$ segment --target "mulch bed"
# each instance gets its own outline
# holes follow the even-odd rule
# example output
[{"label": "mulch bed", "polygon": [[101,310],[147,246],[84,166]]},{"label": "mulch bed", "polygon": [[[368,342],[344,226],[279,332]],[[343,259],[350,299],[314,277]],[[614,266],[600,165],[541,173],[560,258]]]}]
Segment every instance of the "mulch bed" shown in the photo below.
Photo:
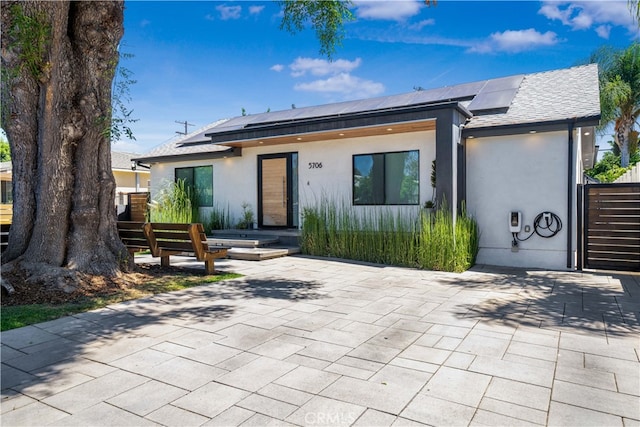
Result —
[{"label": "mulch bed", "polygon": [[[164,278],[169,279],[186,273],[184,269],[172,267],[167,268],[155,265],[138,264],[135,272],[123,273],[118,277],[112,278],[107,278],[103,276],[82,275],[80,285],[76,291],[70,293],[40,285],[31,285],[26,283],[26,278],[21,271],[3,273],[3,279],[11,283],[15,290],[13,294],[7,295],[5,289],[2,289],[2,297],[0,301],[1,306],[10,306],[30,304],[60,304],[77,301],[87,297],[104,296],[111,295],[126,289],[130,289],[147,282]],[[193,275],[194,272],[187,272]]]}]

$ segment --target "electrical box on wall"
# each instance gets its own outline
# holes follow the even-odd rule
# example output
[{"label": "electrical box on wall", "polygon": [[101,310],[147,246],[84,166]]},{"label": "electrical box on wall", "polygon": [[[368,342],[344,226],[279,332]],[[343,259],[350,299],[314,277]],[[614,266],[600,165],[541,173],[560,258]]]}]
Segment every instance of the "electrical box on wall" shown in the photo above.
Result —
[{"label": "electrical box on wall", "polygon": [[521,231],[522,227],[522,216],[521,212],[517,211],[512,211],[509,215],[509,229],[511,233],[518,233]]}]

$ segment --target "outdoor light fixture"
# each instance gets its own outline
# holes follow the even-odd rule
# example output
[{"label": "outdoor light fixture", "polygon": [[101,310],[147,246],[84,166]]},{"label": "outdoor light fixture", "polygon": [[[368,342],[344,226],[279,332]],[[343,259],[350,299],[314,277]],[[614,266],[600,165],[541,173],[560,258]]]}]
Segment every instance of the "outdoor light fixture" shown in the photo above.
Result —
[{"label": "outdoor light fixture", "polygon": [[131,160],[131,169],[134,171],[139,167],[146,169],[150,169],[150,165],[146,165],[140,162],[141,161]]},{"label": "outdoor light fixture", "polygon": [[535,130],[531,130],[530,129],[529,134],[535,134],[538,132]]}]

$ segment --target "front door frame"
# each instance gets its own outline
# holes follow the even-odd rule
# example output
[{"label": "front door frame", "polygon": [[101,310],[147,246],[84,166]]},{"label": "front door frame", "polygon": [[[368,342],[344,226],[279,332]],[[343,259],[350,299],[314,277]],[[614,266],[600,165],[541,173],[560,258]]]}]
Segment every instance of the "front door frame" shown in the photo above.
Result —
[{"label": "front door frame", "polygon": [[[293,184],[292,179],[293,175],[292,170],[292,159],[294,154],[298,152],[289,152],[285,153],[281,153],[257,155],[258,171],[257,177],[258,181],[258,227],[275,229],[280,228],[294,228],[293,213],[293,204],[294,200],[293,193]],[[263,224],[263,212],[262,161],[269,159],[280,159],[285,157],[286,161],[286,178],[287,218],[286,225],[281,225],[275,226]]]}]

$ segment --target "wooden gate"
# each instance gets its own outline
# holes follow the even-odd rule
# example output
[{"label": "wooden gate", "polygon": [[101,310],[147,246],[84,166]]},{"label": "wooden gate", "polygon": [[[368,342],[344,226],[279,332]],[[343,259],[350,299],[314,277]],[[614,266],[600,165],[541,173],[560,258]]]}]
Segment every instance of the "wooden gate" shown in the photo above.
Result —
[{"label": "wooden gate", "polygon": [[620,184],[588,184],[583,186],[583,208],[584,216],[582,245],[584,266],[591,269],[598,269],[640,271],[640,183],[622,183]]},{"label": "wooden gate", "polygon": [[128,193],[128,199],[129,221],[144,222],[149,220],[148,215],[149,192],[140,192],[138,193]]}]

